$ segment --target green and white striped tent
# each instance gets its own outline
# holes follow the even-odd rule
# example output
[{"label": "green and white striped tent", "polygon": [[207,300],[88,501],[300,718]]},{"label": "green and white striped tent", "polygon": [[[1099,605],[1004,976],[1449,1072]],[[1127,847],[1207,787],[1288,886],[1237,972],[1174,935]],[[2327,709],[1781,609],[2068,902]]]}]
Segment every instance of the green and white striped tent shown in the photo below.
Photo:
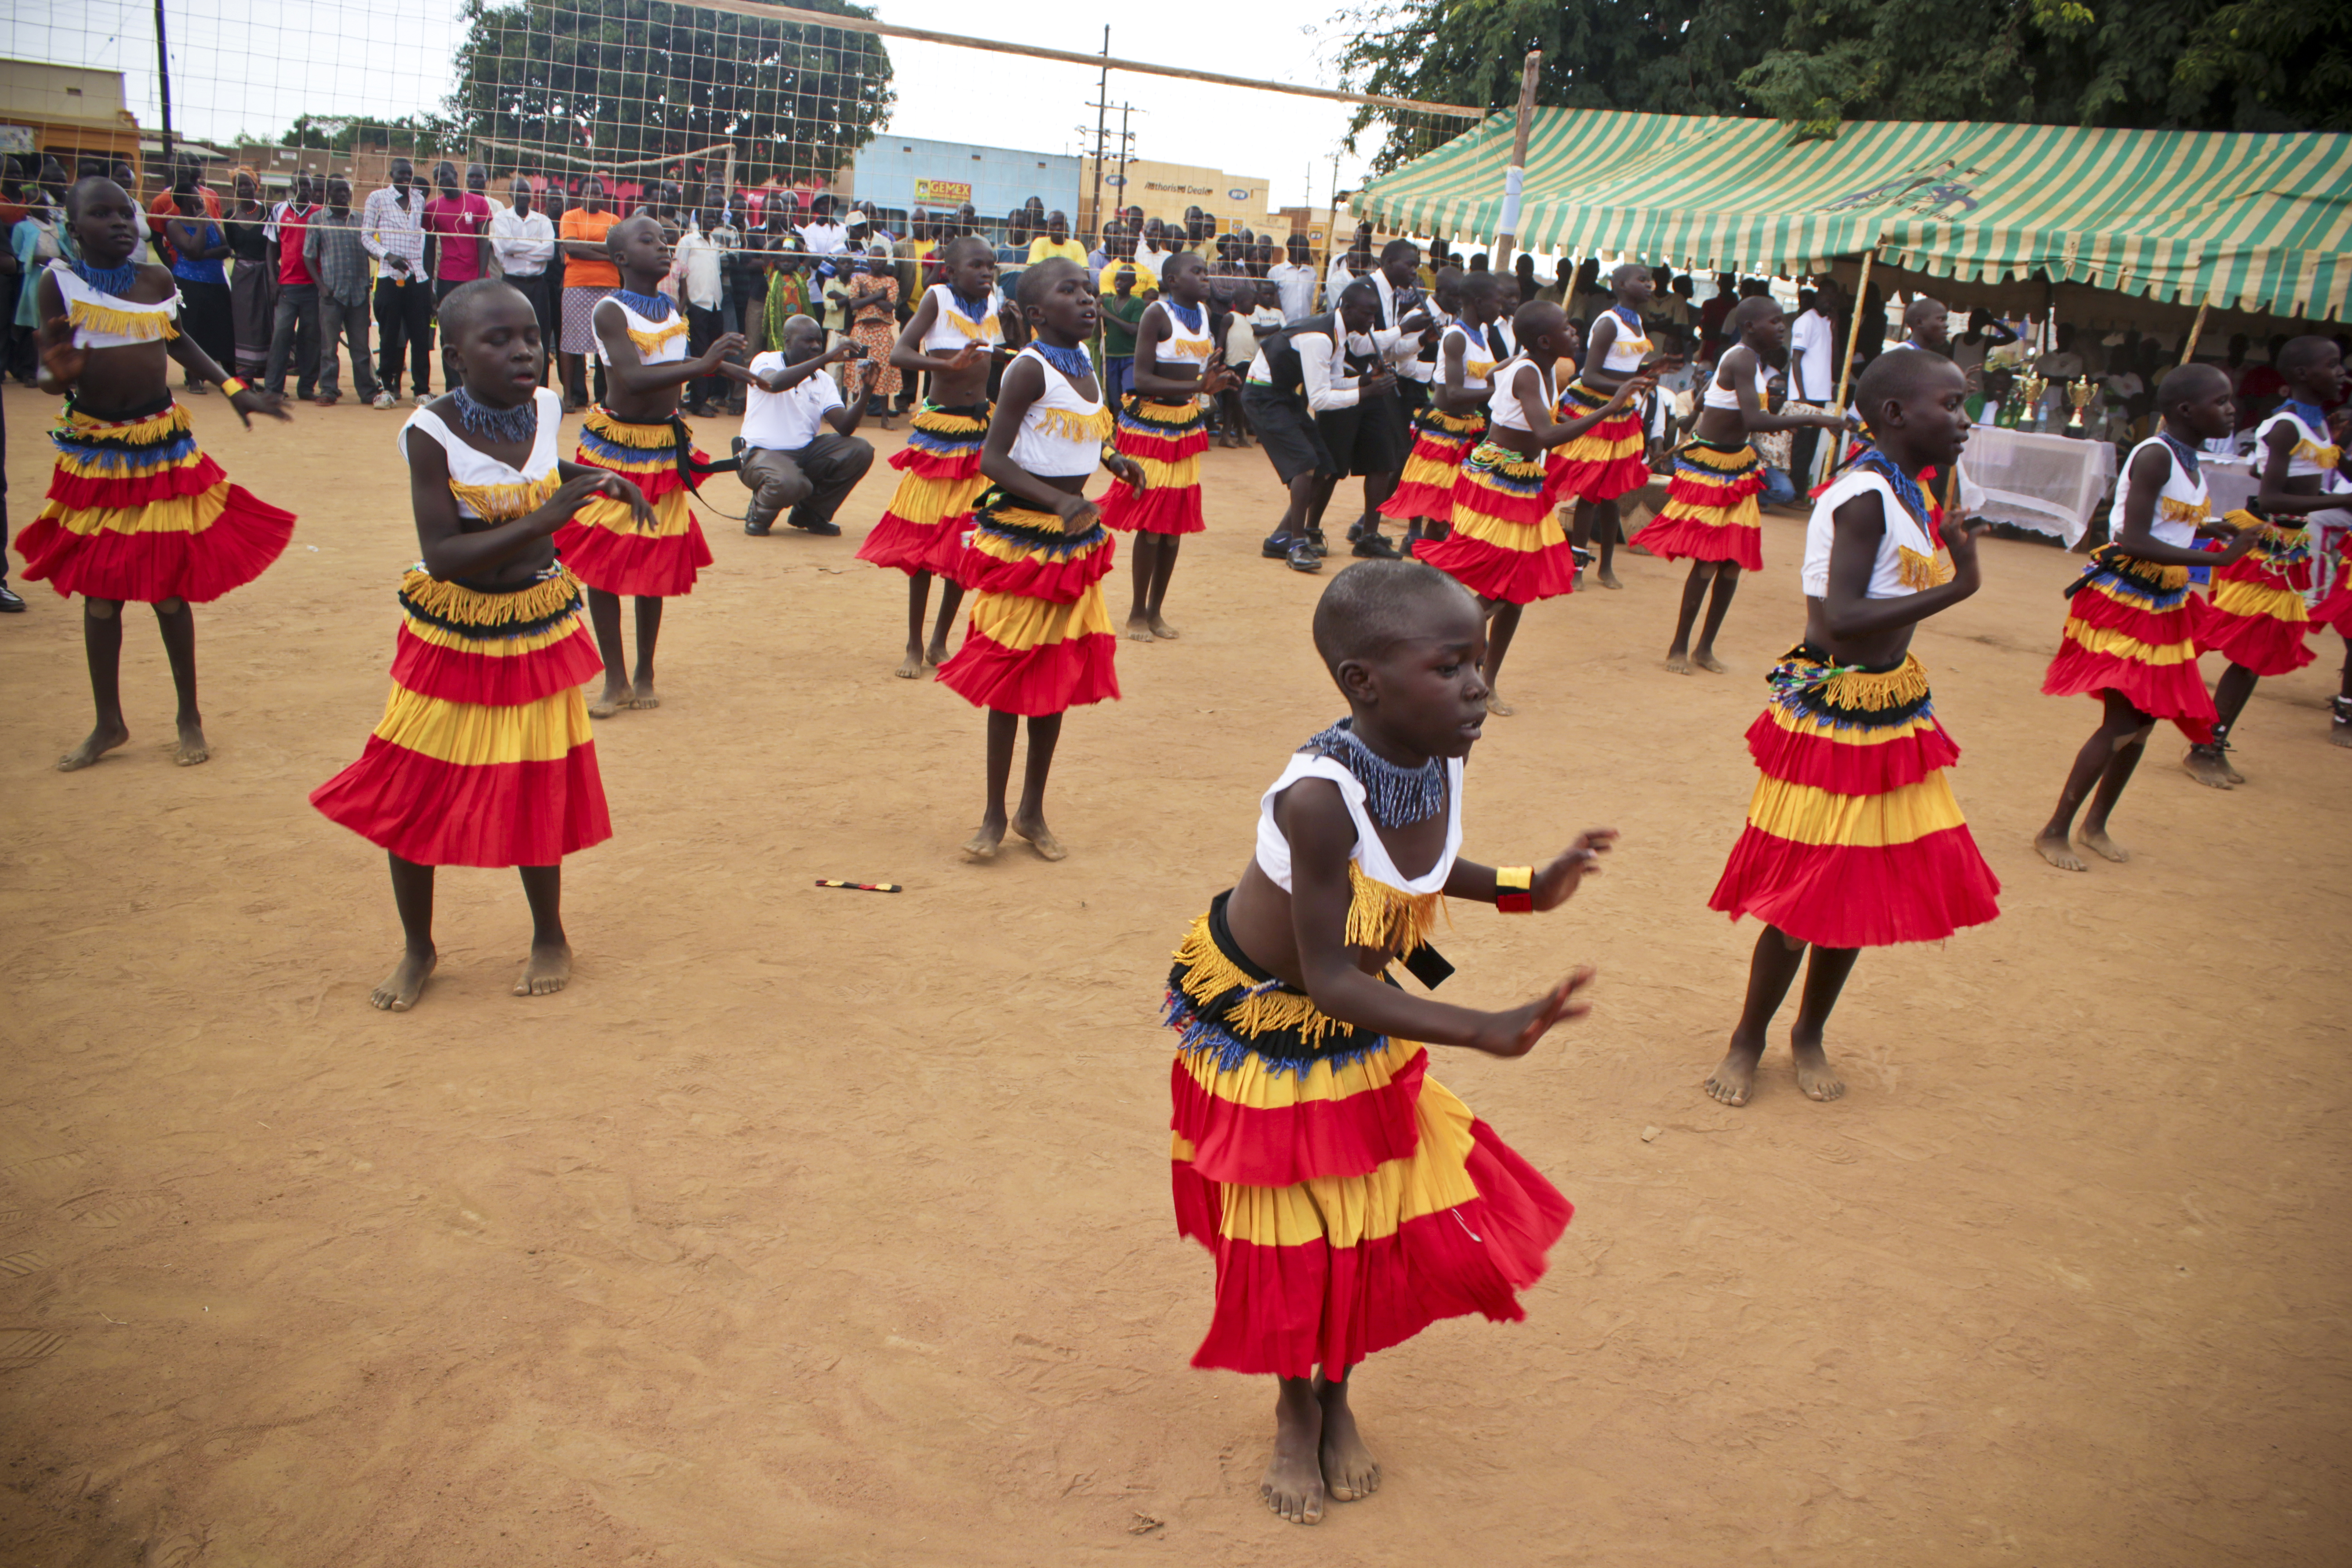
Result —
[{"label": "green and white striped tent", "polygon": [[[1833,141],[1792,143],[1790,129],[1775,121],[1541,109],[1532,120],[1517,244],[1541,252],[1620,253],[1699,271],[1742,269],[1793,276],[1874,248],[1881,260],[1933,276],[1990,283],[2038,275],[2184,304],[2341,321],[2352,301],[2352,135],[2144,132],[1972,122],[1845,122]],[[1497,231],[1515,120],[1503,112],[1396,172],[1371,182],[1351,205],[1386,230],[1491,240]]]}]

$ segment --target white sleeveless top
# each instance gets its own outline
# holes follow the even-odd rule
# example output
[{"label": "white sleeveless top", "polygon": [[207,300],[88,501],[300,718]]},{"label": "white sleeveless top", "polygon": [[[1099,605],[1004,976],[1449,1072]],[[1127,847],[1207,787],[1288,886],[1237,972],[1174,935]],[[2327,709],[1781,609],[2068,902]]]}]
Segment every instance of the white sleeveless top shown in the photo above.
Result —
[{"label": "white sleeveless top", "polygon": [[446,455],[451,488],[462,516],[494,522],[509,521],[539,508],[560,488],[559,457],[562,407],[561,394],[544,386],[534,393],[539,420],[533,446],[523,468],[520,470],[467,443],[430,409],[416,409],[403,426],[395,443],[405,461],[411,430],[430,437],[441,446]]},{"label": "white sleeveless top", "polygon": [[1154,302],[1149,309],[1159,310],[1168,321],[1169,336],[1159,344],[1156,352],[1160,362],[1204,367],[1214,347],[1210,327],[1210,309],[1205,301],[1199,307],[1200,325],[1197,331],[1187,328],[1170,301],[1164,299]]},{"label": "white sleeveless top", "polygon": [[1486,390],[1498,363],[1482,331],[1458,320],[1446,328],[1439,344],[1439,361],[1442,367],[1447,342],[1458,338],[1463,343],[1464,390]]},{"label": "white sleeveless top", "polygon": [[1339,761],[1318,753],[1293,753],[1281,775],[1262,795],[1255,858],[1264,875],[1286,892],[1292,890],[1291,850],[1275,817],[1276,802],[1291,785],[1307,777],[1327,779],[1337,784],[1358,835],[1350,858],[1365,877],[1412,896],[1441,893],[1457,859],[1462,842],[1462,759],[1447,759],[1448,820],[1444,849],[1432,868],[1420,877],[1408,879],[1396,867],[1366,809],[1364,788]]},{"label": "white sleeveless top", "polygon": [[182,299],[176,289],[167,300],[151,304],[133,301],[93,289],[63,260],[51,260],[47,270],[56,281],[72,327],[74,345],[87,350],[131,346],[179,336],[175,322]]},{"label": "white sleeveless top", "polygon": [[[1736,388],[1727,389],[1721,386],[1722,369],[1719,365],[1717,373],[1709,377],[1703,393],[1703,407],[1712,409],[1720,409],[1735,412],[1739,411],[1739,401]],[[1769,370],[1759,353],[1756,357],[1755,388],[1759,405],[1769,404]]]},{"label": "white sleeveless top", "polygon": [[[624,317],[628,333],[643,363],[649,365],[683,360],[688,353],[689,331],[683,310],[674,305],[668,317],[658,323],[639,313],[614,294],[600,300],[594,309],[600,312],[608,308],[618,310]],[[597,361],[608,366],[613,363],[602,338],[597,337],[595,350]]]},{"label": "white sleeveless top", "polygon": [[992,346],[1004,341],[999,313],[1004,302],[1003,295],[992,285],[981,318],[977,320],[964,314],[949,285],[942,283],[932,285],[928,292],[935,306],[934,322],[918,345],[925,352],[952,354],[971,342]]},{"label": "white sleeveless top", "polygon": [[1064,478],[1089,475],[1101,460],[1101,445],[1112,433],[1114,419],[1101,397],[1090,402],[1078,396],[1072,383],[1031,346],[1025,347],[1013,361],[1032,360],[1041,367],[1045,391],[1027,412],[1010,452],[1013,462],[1026,472],[1042,477]]},{"label": "white sleeveless top", "polygon": [[[1523,404],[1516,385],[1521,370],[1533,367],[1530,361],[1516,355],[1496,370],[1488,399],[1491,425],[1526,433],[1529,431]],[[1558,397],[1554,377],[1549,374],[1538,369],[1543,405],[1548,408],[1558,409]]]},{"label": "white sleeveless top", "polygon": [[2314,430],[2310,425],[2292,411],[2283,407],[2263,421],[2254,434],[2258,451],[2266,458],[2271,431],[2283,424],[2291,428],[2297,440],[2290,455],[2288,471],[2289,478],[2319,477],[2336,471],[2343,453],[2325,431]]},{"label": "white sleeveless top", "polygon": [[1801,573],[1802,593],[1813,598],[1826,597],[1836,509],[1860,494],[1873,490],[1880,496],[1885,520],[1864,597],[1875,599],[1898,598],[1951,581],[1955,572],[1948,554],[1930,534],[1925,521],[1912,514],[1882,475],[1869,468],[1853,468],[1830,486],[1818,500],[1809,519]]},{"label": "white sleeveless top", "polygon": [[2131,488],[2130,469],[2141,452],[2152,446],[2165,450],[2171,460],[2170,469],[2151,516],[2150,536],[2178,548],[2195,548],[2197,529],[2210,521],[2212,515],[2207,485],[2200,469],[2193,478],[2179,457],[2159,435],[2141,441],[2132,448],[2117,475],[2116,494],[2109,515],[2110,539],[2120,539]]},{"label": "white sleeveless top", "polygon": [[1616,319],[1617,333],[1600,368],[1603,373],[1621,378],[1631,375],[1640,369],[1642,360],[1654,347],[1638,320],[1629,327],[1620,308],[1612,307],[1605,313]]}]

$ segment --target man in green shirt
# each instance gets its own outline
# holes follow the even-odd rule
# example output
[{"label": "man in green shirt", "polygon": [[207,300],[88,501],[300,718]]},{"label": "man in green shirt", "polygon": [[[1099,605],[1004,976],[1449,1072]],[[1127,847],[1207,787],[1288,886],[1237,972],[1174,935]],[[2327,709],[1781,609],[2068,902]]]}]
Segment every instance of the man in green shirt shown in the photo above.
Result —
[{"label": "man in green shirt", "polygon": [[1134,289],[1138,275],[1134,267],[1115,264],[1105,270],[1112,281],[1113,291],[1100,296],[1105,371],[1104,384],[1105,397],[1115,405],[1130,388],[1138,325],[1149,301]]}]

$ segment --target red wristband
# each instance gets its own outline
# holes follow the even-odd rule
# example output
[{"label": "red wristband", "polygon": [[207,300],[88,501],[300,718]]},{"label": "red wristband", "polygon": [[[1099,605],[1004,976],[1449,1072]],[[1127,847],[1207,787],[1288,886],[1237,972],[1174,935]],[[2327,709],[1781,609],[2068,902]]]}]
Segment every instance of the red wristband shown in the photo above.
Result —
[{"label": "red wristband", "polygon": [[1496,906],[1498,911],[1509,913],[1533,913],[1531,887],[1533,871],[1529,867],[1497,868],[1496,872]]}]

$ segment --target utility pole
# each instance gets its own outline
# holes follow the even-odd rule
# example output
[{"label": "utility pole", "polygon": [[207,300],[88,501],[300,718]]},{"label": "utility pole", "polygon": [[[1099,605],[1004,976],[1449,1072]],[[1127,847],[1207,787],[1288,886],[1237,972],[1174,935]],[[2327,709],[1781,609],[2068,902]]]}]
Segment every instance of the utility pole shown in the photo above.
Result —
[{"label": "utility pole", "polygon": [[[1132,107],[1130,103],[1122,102],[1122,115],[1119,147],[1118,191],[1123,210],[1128,202],[1128,170],[1132,142],[1132,132],[1128,129]],[[1098,159],[1097,171],[1099,175],[1100,163]]]},{"label": "utility pole", "polygon": [[154,0],[154,17],[158,60],[158,76],[162,121],[161,136],[167,182],[173,155],[173,141],[164,0]]},{"label": "utility pole", "polygon": [[[1098,110],[1091,217],[1092,233],[1098,238],[1102,227],[1101,197],[1108,100],[1108,63],[1099,74],[1097,106]],[[1109,24],[1104,26],[1103,58],[1108,62],[1110,33]]]}]

